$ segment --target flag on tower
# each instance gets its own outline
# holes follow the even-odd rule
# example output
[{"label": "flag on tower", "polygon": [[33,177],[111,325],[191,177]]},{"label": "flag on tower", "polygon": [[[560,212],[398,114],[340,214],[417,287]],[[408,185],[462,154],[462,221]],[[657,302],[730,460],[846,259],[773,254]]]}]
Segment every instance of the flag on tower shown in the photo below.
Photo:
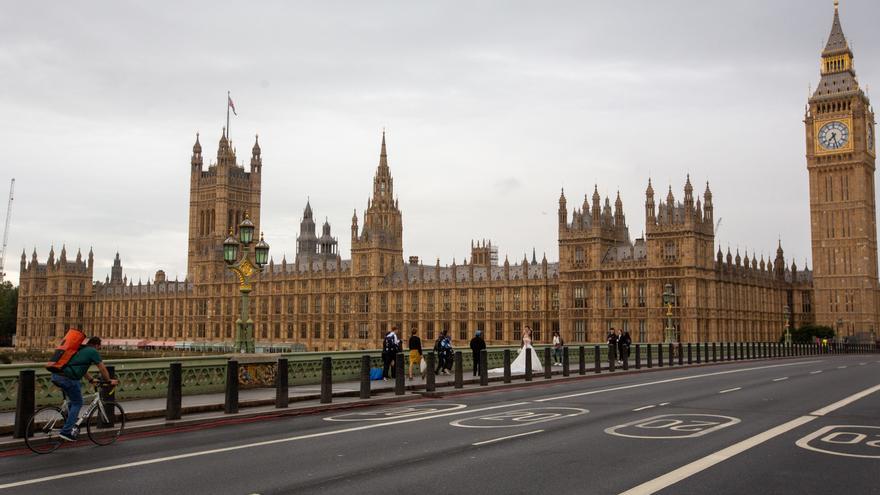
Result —
[{"label": "flag on tower", "polygon": [[231,98],[231,97],[228,93],[228,107],[232,109],[233,114],[237,116],[237,113],[232,99]]}]

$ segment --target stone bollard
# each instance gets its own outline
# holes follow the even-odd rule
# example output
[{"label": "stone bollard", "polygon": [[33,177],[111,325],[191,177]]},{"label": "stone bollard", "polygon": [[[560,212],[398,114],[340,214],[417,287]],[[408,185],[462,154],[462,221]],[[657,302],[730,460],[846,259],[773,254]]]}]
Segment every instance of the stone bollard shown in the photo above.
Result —
[{"label": "stone bollard", "polygon": [[17,398],[16,399],[16,408],[14,420],[14,427],[13,438],[24,438],[27,433],[27,424],[35,409],[35,370],[28,369],[19,371]]},{"label": "stone bollard", "polygon": [[548,347],[544,349],[544,379],[550,379],[552,376],[552,350]]},{"label": "stone bollard", "polygon": [[525,372],[525,381],[532,381],[532,352],[528,351],[529,350],[524,350],[526,359],[525,360],[526,367]]},{"label": "stone bollard", "polygon": [[570,370],[569,349],[566,345],[563,348],[563,367],[562,374],[564,378],[570,376]]},{"label": "stone bollard", "polygon": [[288,364],[288,359],[284,358],[279,358],[277,363],[275,380],[276,390],[276,399],[275,408],[287,408],[289,405],[289,378],[288,373],[289,369]]},{"label": "stone bollard", "polygon": [[663,367],[664,365],[663,344],[658,342],[657,346],[658,352],[658,367]]},{"label": "stone bollard", "polygon": [[182,364],[178,362],[174,362],[169,365],[167,390],[166,401],[166,411],[165,420],[176,420],[181,419],[182,413]]},{"label": "stone bollard", "polygon": [[503,352],[503,383],[511,383],[511,350],[506,348]]},{"label": "stone bollard", "polygon": [[689,365],[693,364],[692,359],[692,344],[688,342],[687,347],[687,364]]},{"label": "stone bollard", "polygon": [[652,346],[649,342],[647,345],[646,343],[646,360],[647,368],[650,368],[649,369],[653,367],[652,356]]},{"label": "stone bollard", "polygon": [[322,357],[321,381],[320,403],[324,404],[332,402],[332,358],[329,356]]},{"label": "stone bollard", "polygon": [[731,343],[729,342],[726,343],[727,350],[726,355],[727,359],[725,360],[730,361],[731,359]]},{"label": "stone bollard", "polygon": [[395,395],[405,395],[405,380],[406,374],[404,364],[404,355],[402,352],[398,352],[395,356],[395,382],[394,391]]},{"label": "stone bollard", "polygon": [[360,390],[359,399],[369,399],[371,395],[371,385],[370,374],[372,362],[371,356],[367,355],[362,355],[361,360],[360,385]]},{"label": "stone bollard", "polygon": [[641,345],[636,343],[635,348],[635,368],[637,369],[641,369]]},{"label": "stone bollard", "polygon": [[695,346],[696,360],[696,364],[701,364],[701,345],[698,341]]},{"label": "stone bollard", "polygon": [[598,374],[601,373],[601,357],[600,346],[596,345],[594,348],[594,373]]},{"label": "stone bollard", "polygon": [[426,392],[432,392],[436,390],[435,373],[435,362],[436,356],[433,351],[428,351],[425,355],[426,365],[425,376],[426,388]]},{"label": "stone bollard", "polygon": [[239,404],[239,389],[238,374],[239,364],[237,360],[231,359],[227,362],[226,386],[225,393],[224,414],[234,414],[238,412]]},{"label": "stone bollard", "polygon": [[715,342],[713,342],[712,345],[712,362],[717,362],[717,347]]},{"label": "stone bollard", "polygon": [[479,375],[480,379],[480,386],[488,386],[489,381],[488,378],[488,352],[485,348],[480,351],[480,371]]},{"label": "stone bollard", "polygon": [[678,365],[681,366],[683,365],[684,361],[683,345],[679,342],[676,347],[678,356]]},{"label": "stone bollard", "polygon": [[705,362],[708,363],[709,361],[709,344],[710,343],[706,342],[704,344],[704,352]]},{"label": "stone bollard", "polygon": [[621,359],[622,363],[623,370],[626,371],[629,369],[628,354],[624,354]]},{"label": "stone bollard", "polygon": [[586,371],[586,364],[585,360],[586,360],[585,346],[579,346],[579,366],[578,371],[579,375],[585,375]]},{"label": "stone bollard", "polygon": [[463,388],[463,370],[462,351],[456,351],[454,355],[454,388],[459,389]]},{"label": "stone bollard", "polygon": [[674,364],[674,354],[675,354],[674,350],[675,348],[673,343],[669,343],[668,346],[668,364],[671,368]]}]

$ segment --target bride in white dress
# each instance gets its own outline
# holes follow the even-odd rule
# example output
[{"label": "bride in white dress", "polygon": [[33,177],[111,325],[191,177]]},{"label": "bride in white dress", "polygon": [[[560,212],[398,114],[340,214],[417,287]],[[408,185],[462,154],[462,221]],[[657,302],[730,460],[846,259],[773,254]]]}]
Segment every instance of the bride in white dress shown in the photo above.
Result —
[{"label": "bride in white dress", "polygon": [[[527,353],[531,353],[531,365],[533,374],[543,372],[543,367],[539,358],[535,350],[532,346],[531,331],[527,326],[522,337],[523,346],[515,359],[511,363],[511,374],[523,374],[526,370],[526,357]],[[504,373],[504,368],[497,368],[488,371],[492,373]]]}]

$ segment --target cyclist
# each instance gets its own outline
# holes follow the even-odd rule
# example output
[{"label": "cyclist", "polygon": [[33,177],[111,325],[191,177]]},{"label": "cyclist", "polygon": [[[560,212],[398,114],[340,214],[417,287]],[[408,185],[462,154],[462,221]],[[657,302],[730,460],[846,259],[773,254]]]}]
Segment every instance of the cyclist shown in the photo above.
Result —
[{"label": "cyclist", "polygon": [[98,350],[101,345],[101,339],[97,337],[91,337],[76,353],[64,367],[61,373],[53,373],[51,379],[52,383],[61,388],[68,400],[68,411],[66,421],[59,435],[64,441],[76,441],[76,433],[73,429],[77,421],[79,412],[83,404],[83,400],[80,385],[82,378],[85,377],[89,383],[98,382],[87,372],[92,364],[96,365],[104,380],[114,386],[119,382],[111,378],[107,369],[103,363]]}]

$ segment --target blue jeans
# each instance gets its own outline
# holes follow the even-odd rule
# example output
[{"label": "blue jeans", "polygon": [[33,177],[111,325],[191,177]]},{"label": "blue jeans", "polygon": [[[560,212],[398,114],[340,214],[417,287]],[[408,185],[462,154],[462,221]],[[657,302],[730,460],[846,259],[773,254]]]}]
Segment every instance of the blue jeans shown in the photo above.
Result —
[{"label": "blue jeans", "polygon": [[71,379],[63,375],[53,373],[51,381],[62,389],[68,401],[68,409],[66,421],[60,433],[69,435],[73,433],[73,428],[78,418],[79,412],[83,404],[83,399],[80,387],[80,381]]}]

